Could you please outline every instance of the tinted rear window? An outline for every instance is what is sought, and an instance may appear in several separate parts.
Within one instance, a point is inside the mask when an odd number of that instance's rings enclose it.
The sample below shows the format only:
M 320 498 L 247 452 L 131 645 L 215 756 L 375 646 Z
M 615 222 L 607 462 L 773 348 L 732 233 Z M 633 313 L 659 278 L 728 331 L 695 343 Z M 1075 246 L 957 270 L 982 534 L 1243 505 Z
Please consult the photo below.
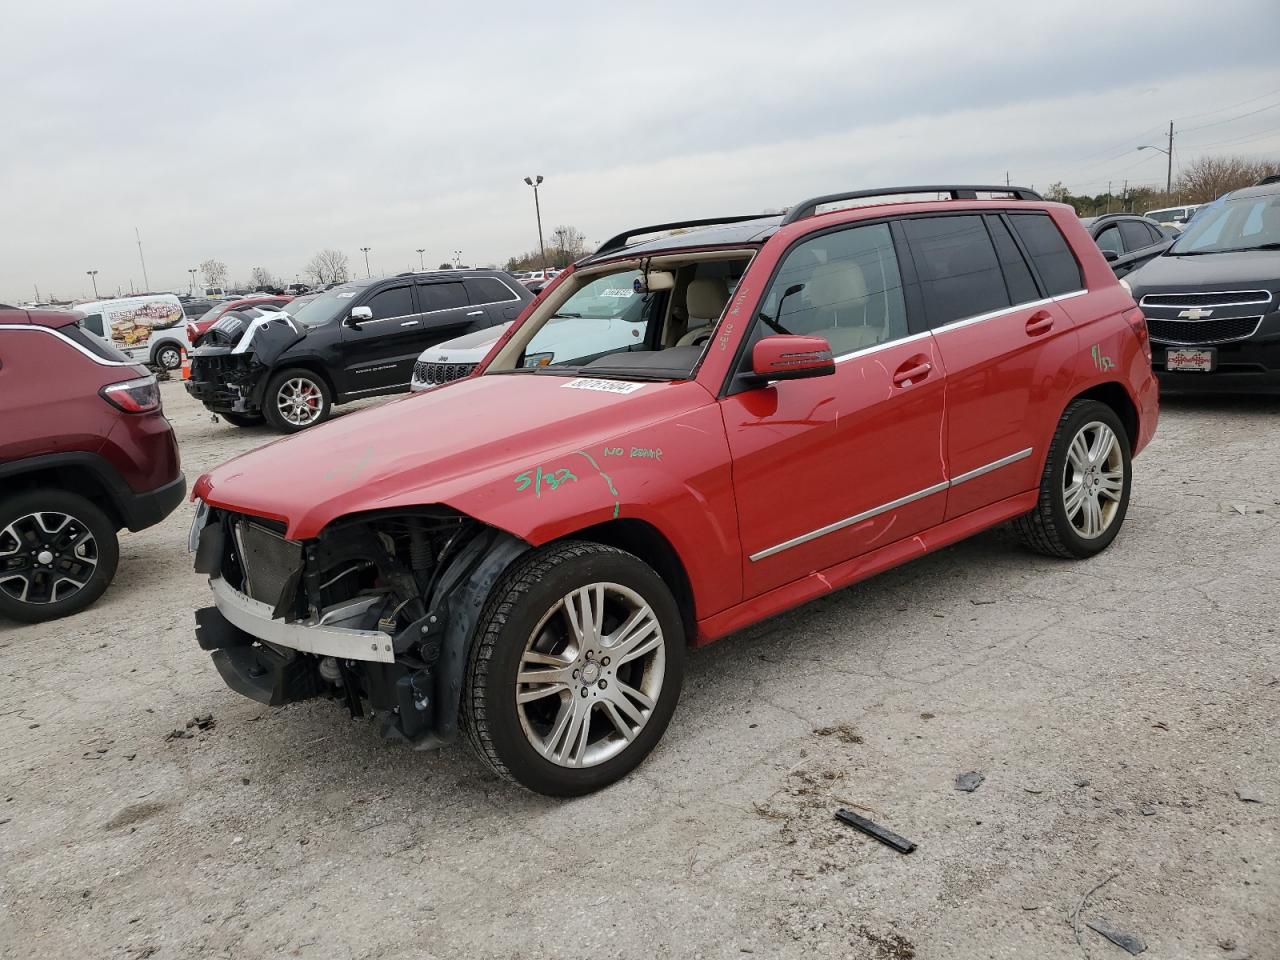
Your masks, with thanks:
M 930 325 L 934 327 L 1011 306 L 994 246 L 980 215 L 909 219 L 902 222 L 918 273 Z
M 1015 229 L 1032 258 L 1043 282 L 1048 296 L 1056 296 L 1083 289 L 1084 284 L 1079 266 L 1060 231 L 1048 214 L 1012 214 L 1010 219 Z
M 429 312 L 460 307 L 468 305 L 468 299 L 462 283 L 458 282 L 444 282 L 442 283 L 420 284 L 418 288 L 419 300 L 422 312 Z
M 1133 251 L 1141 249 L 1152 244 L 1151 236 L 1145 224 L 1137 221 L 1121 221 L 1120 228 L 1126 250 Z
M 989 217 L 987 221 L 1004 274 L 1012 305 L 1030 302 L 1040 299 L 1040 295 L 1030 270 L 1021 252 L 1017 247 L 1005 223 L 999 217 Z
M 517 295 L 501 282 L 493 278 L 475 278 L 466 280 L 465 284 L 472 304 L 481 304 L 505 302 L 517 299 Z

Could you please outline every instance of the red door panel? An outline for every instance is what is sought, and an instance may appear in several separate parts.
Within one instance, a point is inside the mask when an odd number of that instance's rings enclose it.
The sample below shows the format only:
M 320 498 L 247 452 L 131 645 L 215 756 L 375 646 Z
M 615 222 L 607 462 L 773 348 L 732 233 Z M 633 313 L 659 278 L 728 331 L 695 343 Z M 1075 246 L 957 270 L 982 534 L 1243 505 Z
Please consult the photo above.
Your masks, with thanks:
M 946 509 L 947 520 L 1037 486 L 1045 452 L 1076 366 L 1077 338 L 1070 318 L 1056 302 L 1049 301 L 1012 308 L 989 318 L 952 324 L 934 331 L 938 346 L 947 366 L 948 458 L 952 483 Z
M 751 597 L 941 522 L 945 506 L 946 471 L 943 446 L 944 368 L 934 339 L 926 333 L 838 360 L 834 376 L 778 383 L 727 397 L 721 404 L 731 452 L 744 560 L 744 597 Z

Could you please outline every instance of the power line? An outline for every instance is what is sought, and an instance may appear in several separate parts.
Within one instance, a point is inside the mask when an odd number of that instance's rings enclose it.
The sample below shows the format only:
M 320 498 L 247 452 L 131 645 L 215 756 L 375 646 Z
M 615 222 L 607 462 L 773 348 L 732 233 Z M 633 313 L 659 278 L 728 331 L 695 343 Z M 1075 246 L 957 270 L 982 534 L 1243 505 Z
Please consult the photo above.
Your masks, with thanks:
M 1273 103 L 1231 118 L 1180 130 L 1179 133 L 1184 134 L 1198 130 L 1220 125 L 1232 123 L 1236 121 L 1276 107 L 1280 106 L 1280 101 Z
M 1176 121 L 1178 121 L 1225 112 L 1257 101 L 1276 94 L 1280 93 L 1280 88 L 1272 91 L 1259 95 L 1229 106 L 1183 116 L 1172 118 Z
M 1197 150 L 1210 147 L 1248 143 L 1269 138 L 1280 133 L 1280 127 L 1260 133 L 1250 134 L 1241 137 L 1233 138 L 1221 141 L 1187 145 L 1190 147 Z

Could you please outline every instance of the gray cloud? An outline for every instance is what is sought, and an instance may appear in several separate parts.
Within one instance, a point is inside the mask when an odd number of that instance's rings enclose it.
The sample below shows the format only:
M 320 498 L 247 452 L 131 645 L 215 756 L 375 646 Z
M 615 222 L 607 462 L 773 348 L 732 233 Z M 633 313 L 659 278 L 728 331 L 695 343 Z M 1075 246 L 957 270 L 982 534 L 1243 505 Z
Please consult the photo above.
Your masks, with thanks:
M 1126 4 L 902 3 L 879 10 L 847 3 L 562 4 L 550 13 L 503 1 L 474 8 L 377 1 L 331 9 L 315 4 L 268 2 L 192 6 L 139 0 L 131 5 L 31 4 L 5 14 L 14 43 L 0 64 L 1 183 L 0 298 L 86 294 L 90 267 L 104 290 L 142 282 L 132 228 L 141 228 L 152 287 L 178 287 L 202 258 L 218 257 L 241 279 L 257 264 L 290 278 L 317 248 L 371 246 L 375 272 L 416 266 L 419 246 L 433 265 L 460 248 L 469 262 L 498 261 L 537 242 L 525 174 L 543 173 L 545 223 L 574 222 L 594 241 L 635 222 L 782 206 L 807 193 L 890 182 L 1004 178 L 1044 186 L 1055 179 L 1100 192 L 1108 179 L 1162 180 L 1161 156 L 1131 151 L 1170 119 L 1216 110 L 1275 89 L 1280 104 L 1280 67 L 1273 52 L 1280 14 L 1272 0 L 1229 0 L 1213 5 Z M 1279 109 L 1186 135 L 1178 159 L 1195 157 L 1196 145 L 1243 138 L 1236 152 L 1280 152 Z M 1184 126 L 1230 118 L 1244 109 L 1190 119 Z

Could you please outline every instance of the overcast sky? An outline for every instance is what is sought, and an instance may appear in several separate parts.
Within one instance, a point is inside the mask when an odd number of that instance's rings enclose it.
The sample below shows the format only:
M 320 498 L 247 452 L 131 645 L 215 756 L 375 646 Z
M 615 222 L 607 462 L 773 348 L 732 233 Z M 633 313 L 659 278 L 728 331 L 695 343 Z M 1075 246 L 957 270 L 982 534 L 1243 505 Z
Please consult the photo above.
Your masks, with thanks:
M 635 224 L 783 207 L 807 195 L 893 183 L 1003 181 L 1043 188 L 1057 180 L 1082 193 L 1133 183 L 1164 184 L 1164 156 L 1136 146 L 1156 142 L 1175 119 L 1175 162 L 1217 152 L 1280 156 L 1280 4 L 1275 0 L 1217 0 L 1213 3 L 934 3 L 764 2 L 607 3 L 405 3 L 175 2 L 50 2 L 7 5 L 0 87 L 0 300 L 87 296 L 91 268 L 103 293 L 143 283 L 133 228 L 140 229 L 151 288 L 185 290 L 188 268 L 216 257 L 241 281 L 259 264 L 290 282 L 317 249 L 339 247 L 363 275 L 363 245 L 376 275 L 416 267 L 421 246 L 430 268 L 461 250 L 464 263 L 498 262 L 537 245 L 533 198 L 522 177 L 540 172 L 544 231 L 566 222 L 595 242 Z

